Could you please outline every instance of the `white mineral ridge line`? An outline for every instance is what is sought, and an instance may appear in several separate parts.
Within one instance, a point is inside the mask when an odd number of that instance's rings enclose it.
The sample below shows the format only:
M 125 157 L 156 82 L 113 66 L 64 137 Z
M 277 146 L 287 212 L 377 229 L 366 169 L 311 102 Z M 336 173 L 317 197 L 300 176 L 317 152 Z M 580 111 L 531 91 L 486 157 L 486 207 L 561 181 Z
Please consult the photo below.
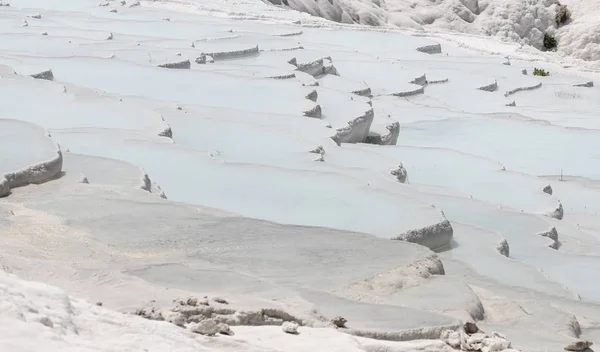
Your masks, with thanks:
M 0 103 L 0 107 L 6 115 L 43 126 L 50 129 L 90 127 L 149 130 L 156 133 L 165 126 L 159 114 L 153 111 L 121 102 L 116 98 L 102 96 L 96 92 L 70 86 L 63 89 L 63 85 L 39 80 L 33 80 L 20 76 L 15 76 L 4 77 L 0 82 L 0 92 L 5 98 Z M 26 100 L 29 104 L 23 104 Z
M 0 175 L 2 175 L 0 182 L 0 196 L 8 195 L 10 188 L 14 188 L 47 181 L 59 174 L 63 163 L 62 154 L 58 145 L 52 140 L 44 129 L 36 125 L 16 120 L 0 119 L 0 146 L 2 150 L 0 154 Z
M 299 114 L 312 108 L 314 104 L 308 100 L 303 98 L 307 89 L 287 80 L 260 79 L 250 81 L 232 76 L 207 72 L 180 70 L 167 70 L 159 68 L 139 66 L 116 60 L 112 60 L 76 57 L 67 59 L 50 59 L 56 75 L 60 75 L 63 81 L 91 88 L 100 89 L 110 93 L 123 95 L 142 96 L 158 100 L 195 104 L 210 104 L 214 106 L 230 107 L 270 113 L 278 113 Z M 99 67 L 99 71 L 92 71 L 85 69 L 93 64 Z M 143 84 L 149 79 L 160 82 L 162 84 Z M 252 91 L 260 91 L 259 95 L 247 93 Z M 240 99 L 231 100 L 230 96 L 235 96 Z M 115 80 L 118 75 L 119 79 Z
M 144 143 L 133 143 L 123 140 L 116 134 L 95 131 L 90 133 L 55 132 L 56 137 L 74 152 L 119 159 L 141 166 L 163 187 L 171 199 L 220 208 L 247 216 L 285 223 L 329 227 L 370 233 L 388 238 L 399 233 L 435 224 L 443 220 L 439 211 L 413 199 L 404 201 L 385 191 L 369 189 L 368 184 L 348 177 L 343 178 L 339 175 L 308 170 L 303 171 L 256 165 L 222 163 L 211 158 L 208 152 L 203 153 L 187 150 L 174 144 L 148 142 Z M 186 171 L 177 175 L 166 171 L 170 168 L 180 168 L 186 164 Z M 398 213 L 415 215 L 399 218 L 393 215 Z M 387 205 L 377 210 L 372 206 L 377 203 Z M 349 221 L 349 213 L 362 215 Z M 245 200 L 240 203 L 239 194 L 246 194 Z M 311 201 L 307 201 L 306 192 L 314 196 Z M 277 206 L 283 202 L 290 205 L 284 208 Z M 315 202 L 320 202 L 320 207 L 314 207 Z M 262 182 L 269 178 L 268 186 Z M 369 218 L 368 223 L 359 219 Z M 242 180 L 236 175 L 244 174 Z M 303 186 L 310 184 L 310 188 Z

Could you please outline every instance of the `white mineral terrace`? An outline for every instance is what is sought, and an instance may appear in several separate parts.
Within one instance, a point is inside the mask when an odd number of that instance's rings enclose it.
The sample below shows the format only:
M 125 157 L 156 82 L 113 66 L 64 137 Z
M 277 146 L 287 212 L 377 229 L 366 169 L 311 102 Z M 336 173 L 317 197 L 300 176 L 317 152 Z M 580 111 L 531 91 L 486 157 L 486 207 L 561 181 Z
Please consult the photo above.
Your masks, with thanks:
M 600 338 L 600 91 L 598 73 L 561 65 L 557 57 L 528 50 L 526 58 L 505 58 L 514 48 L 490 38 L 470 36 L 459 43 L 442 34 L 331 23 L 281 6 L 254 1 L 183 1 L 13 0 L 0 7 L 0 351 L 151 351 L 347 352 L 454 351 L 543 351 L 584 350 Z M 533 76 L 534 67 L 550 71 L 549 77 Z

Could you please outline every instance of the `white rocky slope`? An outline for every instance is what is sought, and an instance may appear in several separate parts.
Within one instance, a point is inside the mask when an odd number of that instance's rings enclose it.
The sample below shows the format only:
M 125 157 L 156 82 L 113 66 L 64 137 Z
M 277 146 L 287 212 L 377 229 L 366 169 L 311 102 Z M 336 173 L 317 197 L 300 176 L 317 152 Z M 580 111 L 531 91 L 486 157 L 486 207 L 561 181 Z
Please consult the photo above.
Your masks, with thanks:
M 416 0 L 412 1 L 398 0 L 334 0 L 330 1 L 272 0 L 274 4 L 290 8 L 341 23 L 377 26 L 395 26 L 432 32 L 446 31 L 493 36 L 505 41 L 518 43 L 522 45 L 531 45 L 536 48 L 543 49 L 543 38 L 546 33 L 556 37 L 558 41 L 558 52 L 567 58 L 591 61 L 591 65 L 599 69 L 600 45 L 597 34 L 600 30 L 597 19 L 600 14 L 600 6 L 595 0 L 535 0 L 531 1 L 521 0 L 502 0 L 498 1 L 480 0 L 446 0 L 430 1 Z M 564 24 L 555 22 L 558 5 L 567 5 L 572 18 Z
M 578 339 L 598 340 L 600 289 L 596 282 L 600 253 L 598 121 L 598 75 L 573 68 L 564 68 L 536 53 L 514 57 L 514 47 L 477 37 L 437 34 L 413 36 L 389 30 L 339 25 L 254 1 L 184 3 L 15 0 L 1 8 L 0 103 L 0 178 L 36 181 L 11 184 L 0 200 L 0 265 L 27 280 L 42 281 L 109 308 L 129 313 L 152 304 L 161 314 L 176 298 L 209 296 L 211 307 L 195 314 L 193 330 L 216 328 L 216 321 L 225 321 L 236 335 L 199 340 L 206 348 L 242 349 L 244 339 L 259 351 L 294 346 L 300 351 L 436 349 L 443 334 L 451 344 L 477 345 L 490 337 L 446 333 L 474 321 L 493 338 L 493 331 L 506 334 L 513 347 L 528 351 L 557 350 Z M 345 329 L 317 329 L 339 315 L 347 320 Z M 283 321 L 297 322 L 299 335 L 283 333 Z M 548 78 L 530 75 L 535 66 L 550 70 Z M 430 339 L 418 347 L 392 341 Z M 173 350 L 189 348 L 186 338 L 173 342 Z M 13 351 L 27 348 L 26 341 L 14 340 Z M 181 324 L 180 316 L 167 313 L 162 318 Z M 212 297 L 225 298 L 228 303 L 213 303 Z M 107 339 L 121 343 L 116 332 Z
M 297 336 L 282 333 L 280 329 L 270 326 L 234 327 L 234 336 L 220 336 L 210 337 L 196 334 L 167 322 L 147 320 L 135 315 L 119 313 L 68 295 L 58 288 L 40 283 L 22 280 L 0 269 L 0 332 L 3 337 L 0 341 L 0 349 L 7 351 L 31 352 L 43 349 L 50 352 L 59 351 L 85 352 L 90 351 L 168 351 L 181 352 L 216 351 L 229 352 L 242 350 L 251 352 L 268 351 L 346 351 L 359 352 L 383 349 L 399 352 L 408 351 L 453 351 L 450 347 L 440 340 L 425 340 L 410 342 L 378 342 L 337 332 L 331 328 L 312 329 L 304 327 Z

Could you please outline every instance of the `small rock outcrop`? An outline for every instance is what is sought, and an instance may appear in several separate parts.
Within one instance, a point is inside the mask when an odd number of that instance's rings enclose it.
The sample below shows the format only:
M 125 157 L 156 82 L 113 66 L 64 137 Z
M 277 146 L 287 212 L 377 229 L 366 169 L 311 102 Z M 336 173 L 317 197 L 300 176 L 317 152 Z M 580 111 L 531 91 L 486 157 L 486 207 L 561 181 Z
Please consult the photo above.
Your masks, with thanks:
M 316 90 L 313 90 L 305 96 L 305 98 L 310 100 L 314 102 L 316 102 L 318 98 L 318 94 Z
M 559 27 L 569 21 L 571 14 L 569 10 L 568 9 L 567 5 L 563 5 L 559 4 L 556 6 L 555 13 L 555 19 L 557 27 Z
M 440 339 L 453 348 L 458 350 L 467 351 L 495 352 L 498 351 L 516 351 L 511 349 L 511 343 L 504 335 L 494 332 L 490 336 L 477 328 L 476 324 L 468 322 L 462 327 L 455 331 L 450 330 L 446 330 L 442 332 Z
M 442 52 L 441 44 L 431 44 L 433 45 L 428 45 L 420 47 L 419 46 L 416 50 L 424 53 L 431 54 L 438 54 Z
M 424 74 L 421 76 L 417 77 L 411 81 L 409 83 L 423 86 L 427 84 L 428 82 L 425 74 Z
M 594 82 L 592 81 L 590 81 L 582 84 L 578 84 L 574 85 L 576 87 L 581 87 L 590 88 L 594 87 Z
M 89 180 L 88 179 L 85 175 L 81 175 L 80 179 L 76 182 L 84 184 L 89 184 Z
M 189 330 L 195 333 L 209 336 L 213 336 L 220 332 L 219 324 L 215 320 L 211 319 L 206 319 L 199 322 L 188 325 L 188 330 Z
M 290 334 L 298 334 L 298 329 L 299 325 L 297 323 L 293 322 L 284 322 L 281 326 L 283 332 Z
M 451 224 L 448 220 L 444 220 L 438 223 L 418 229 L 408 231 L 391 238 L 393 240 L 401 240 L 422 245 L 434 250 L 447 246 L 450 242 L 453 236 L 453 229 Z
M 564 216 L 564 210 L 561 202 L 559 200 L 557 208 L 554 210 L 545 214 L 546 216 L 557 219 L 558 220 L 562 220 Z
M 308 151 L 311 153 L 319 154 L 324 155 L 325 153 L 325 148 L 324 150 L 323 146 L 319 145 L 315 149 Z
M 158 67 L 172 69 L 189 69 L 191 68 L 191 64 L 189 60 L 183 60 L 183 61 L 167 63 L 157 65 Z
M 374 131 L 370 130 L 368 135 L 365 141 L 365 143 L 381 145 L 396 145 L 399 136 L 400 130 L 400 126 L 399 122 L 393 122 L 393 123 L 385 127 L 388 132 L 384 134 L 381 134 Z
M 507 97 L 521 91 L 526 91 L 531 90 L 538 89 L 542 87 L 542 83 L 541 82 L 537 84 L 538 85 L 524 87 L 520 87 L 507 91 L 506 91 L 504 95 Z
M 543 192 L 548 194 L 551 195 L 553 194 L 553 190 L 551 186 L 552 185 L 547 185 L 543 188 Z
M 320 105 L 318 104 L 317 104 L 312 108 L 303 112 L 303 115 L 308 117 L 317 118 L 321 118 L 322 116 L 322 110 Z
M 219 297 L 215 297 L 214 299 L 213 297 L 213 301 L 214 301 L 221 304 L 229 304 L 229 302 L 228 301 L 224 299 Z
M 229 302 L 223 298 L 215 297 L 210 299 L 206 296 L 202 298 L 192 297 L 184 299 L 177 299 L 173 301 L 173 306 L 161 308 L 156 307 L 153 300 L 147 306 L 132 313 L 149 320 L 165 321 L 186 329 L 192 332 L 208 336 L 213 336 L 217 334 L 234 336 L 231 326 L 260 326 L 264 325 L 279 326 L 286 325 L 282 329 L 297 330 L 298 326 L 305 325 L 306 322 L 291 315 L 284 311 L 277 308 L 267 308 L 249 311 L 238 310 L 228 306 Z
M 484 86 L 479 87 L 478 89 L 481 90 L 485 91 L 492 92 L 496 91 L 498 89 L 498 85 L 496 80 L 495 82 Z
M 50 80 L 51 82 L 54 78 L 54 76 L 52 70 L 48 70 L 33 74 L 29 75 L 33 78 L 38 79 Z
M 401 183 L 405 183 L 407 178 L 407 171 L 404 167 L 402 163 L 400 163 L 398 167 L 398 168 L 391 170 L 390 173 L 391 174 L 396 177 L 397 181 Z
M 340 316 L 338 316 L 331 320 L 332 324 L 338 328 L 343 328 L 347 327 L 345 325 L 347 321 L 344 317 Z
M 552 240 L 548 246 L 549 247 L 553 249 L 558 249 L 560 244 L 559 240 L 558 239 L 558 233 L 555 227 L 553 227 L 547 231 L 541 232 L 537 234 L 540 236 L 547 237 L 551 239 Z
M 479 329 L 475 323 L 470 322 L 466 322 L 463 327 L 465 332 L 468 334 L 474 334 L 480 331 L 479 330 Z
M 508 242 L 504 239 L 498 244 L 497 249 L 499 253 L 508 258 L 510 253 L 509 246 Z
M 198 64 L 201 64 L 214 63 L 214 59 L 212 56 L 204 54 L 202 54 L 194 61 Z M 192 46 L 194 47 L 194 45 L 192 42 Z
M 586 341 L 580 340 L 579 341 L 575 341 L 571 343 L 564 347 L 564 350 L 569 351 L 584 351 L 593 345 L 594 344 L 590 341 Z
M 219 334 L 231 336 L 235 335 L 234 334 L 229 325 L 223 323 L 219 323 L 217 326 L 217 327 Z

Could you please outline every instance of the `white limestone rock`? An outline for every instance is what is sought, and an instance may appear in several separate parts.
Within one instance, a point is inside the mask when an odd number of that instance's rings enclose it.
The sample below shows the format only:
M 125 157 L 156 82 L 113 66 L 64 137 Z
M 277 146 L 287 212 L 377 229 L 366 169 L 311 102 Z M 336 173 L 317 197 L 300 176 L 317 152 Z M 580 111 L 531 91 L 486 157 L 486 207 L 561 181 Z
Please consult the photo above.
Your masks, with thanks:
M 289 334 L 298 334 L 298 329 L 299 325 L 295 322 L 289 322 L 287 321 L 282 324 L 282 331 Z
M 594 344 L 590 341 L 578 340 L 580 341 L 575 341 L 565 346 L 564 350 L 569 351 L 583 351 L 587 349 L 593 345 Z
M 218 323 L 217 327 L 220 334 L 224 335 L 233 336 L 234 334 L 235 333 L 231 330 L 230 326 L 224 323 Z
M 199 322 L 188 325 L 188 329 L 193 332 L 199 334 L 209 336 L 213 336 L 220 332 L 219 324 L 213 319 L 206 319 Z
M 398 181 L 398 182 L 403 183 L 405 183 L 407 178 L 407 171 L 404 167 L 402 163 L 401 162 L 397 168 L 390 171 L 390 174 L 394 175 Z

